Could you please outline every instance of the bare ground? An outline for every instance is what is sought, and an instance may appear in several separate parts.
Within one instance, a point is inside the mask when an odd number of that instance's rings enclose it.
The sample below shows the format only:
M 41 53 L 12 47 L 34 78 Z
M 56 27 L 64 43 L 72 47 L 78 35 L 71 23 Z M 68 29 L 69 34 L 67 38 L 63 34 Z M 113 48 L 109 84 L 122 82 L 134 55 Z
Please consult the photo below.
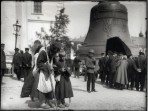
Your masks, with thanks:
M 100 79 L 97 79 L 96 84 L 96 88 L 97 92 L 88 93 L 86 90 L 86 81 L 85 83 L 82 75 L 79 79 L 77 78 L 73 78 L 73 75 L 71 78 L 72 87 L 73 87 L 74 96 L 75 97 L 71 98 L 71 102 L 70 107 L 66 108 L 63 109 L 68 110 L 68 109 L 75 110 L 146 110 L 146 91 L 142 92 L 133 90 L 133 91 L 125 89 L 123 90 L 111 89 L 107 87 L 104 85 L 100 84 Z M 20 95 L 23 84 L 23 81 L 19 81 L 14 77 L 5 76 L 3 79 L 3 83 L 1 87 L 1 108 L 5 110 L 13 109 L 17 110 L 37 110 L 37 109 L 41 110 L 42 109 L 37 107 L 39 107 L 39 105 L 38 101 L 34 102 L 31 101 L 29 97 L 24 98 L 20 98 Z M 69 99 L 66 99 L 67 102 L 69 102 Z

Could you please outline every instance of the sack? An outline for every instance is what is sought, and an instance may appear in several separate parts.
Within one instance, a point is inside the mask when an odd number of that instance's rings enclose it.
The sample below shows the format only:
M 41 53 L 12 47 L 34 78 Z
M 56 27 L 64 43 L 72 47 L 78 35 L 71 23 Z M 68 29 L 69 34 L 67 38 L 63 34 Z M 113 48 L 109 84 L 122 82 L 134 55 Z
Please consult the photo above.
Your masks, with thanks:
M 46 80 L 45 81 L 45 77 L 42 70 L 41 72 L 40 70 L 39 81 L 37 89 L 41 92 L 44 93 L 48 93 L 52 91 L 53 90 L 55 89 L 53 89 L 52 88 L 51 84 L 52 86 L 51 82 L 52 79 L 53 84 L 53 88 L 55 87 L 55 83 L 53 74 L 49 75 L 51 76 L 51 81 L 50 79 L 50 77 Z

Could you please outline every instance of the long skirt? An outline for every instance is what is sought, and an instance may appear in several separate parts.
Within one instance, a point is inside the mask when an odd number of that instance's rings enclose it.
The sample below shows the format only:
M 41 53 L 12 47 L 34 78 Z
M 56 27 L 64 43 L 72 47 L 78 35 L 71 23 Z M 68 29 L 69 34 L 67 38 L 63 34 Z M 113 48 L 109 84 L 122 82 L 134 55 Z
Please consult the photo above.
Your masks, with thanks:
M 28 76 L 27 77 L 25 82 L 24 80 L 24 85 L 23 85 L 21 93 L 21 97 L 29 97 L 29 96 L 31 93 L 34 81 L 34 77 L 32 73 L 32 72 L 31 70 Z
M 53 92 L 45 93 L 40 92 L 37 88 L 38 87 L 39 79 L 39 73 L 38 73 L 35 78 L 34 85 L 33 83 L 32 91 L 30 96 L 33 98 L 38 98 L 40 102 L 41 101 L 45 100 L 49 99 L 47 100 L 52 100 L 54 96 L 53 97 Z
M 70 98 L 73 97 L 73 93 L 70 79 L 69 78 L 65 78 L 65 77 L 61 75 L 61 78 L 59 82 L 56 82 L 55 92 L 56 96 L 57 101 L 58 100 L 66 98 Z

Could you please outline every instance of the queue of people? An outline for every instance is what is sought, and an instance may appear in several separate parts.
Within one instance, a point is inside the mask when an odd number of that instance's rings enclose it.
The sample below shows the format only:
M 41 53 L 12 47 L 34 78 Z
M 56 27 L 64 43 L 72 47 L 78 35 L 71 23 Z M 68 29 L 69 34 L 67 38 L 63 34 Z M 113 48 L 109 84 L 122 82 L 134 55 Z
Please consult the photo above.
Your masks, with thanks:
M 118 53 L 116 52 L 108 51 L 108 52 L 107 56 L 103 56 L 100 58 L 99 67 L 100 65 L 100 70 L 99 70 L 101 82 L 104 84 L 104 83 L 111 88 L 114 88 L 121 89 L 121 90 L 125 88 L 133 90 L 134 86 L 135 87 L 137 91 L 142 91 L 144 90 L 144 86 L 146 75 L 146 57 L 145 57 L 143 52 L 139 52 L 139 56 L 134 58 L 132 55 L 124 55 L 121 53 L 116 54 Z M 102 55 L 104 55 L 103 53 Z
M 84 81 L 87 81 L 87 88 L 86 88 L 89 93 L 94 91 L 95 93 L 95 82 L 97 78 L 97 74 L 99 74 L 99 79 L 101 79 L 101 84 L 104 84 L 109 87 L 112 88 L 120 89 L 121 90 L 125 88 L 133 90 L 135 87 L 137 91 L 143 91 L 144 89 L 145 82 L 147 71 L 146 57 L 143 52 L 139 52 L 139 56 L 138 57 L 134 57 L 131 55 L 125 55 L 122 53 L 118 53 L 114 51 L 108 51 L 106 56 L 105 57 L 105 53 L 101 53 L 101 58 L 99 58 L 98 67 L 99 65 L 99 70 L 95 70 L 96 65 L 97 65 L 96 61 L 93 56 L 94 56 L 95 53 L 93 49 L 90 49 L 88 53 L 88 56 L 83 60 L 86 62 L 82 63 L 81 61 L 82 61 L 77 55 L 76 58 L 74 60 L 74 65 L 78 72 L 75 72 L 76 75 L 79 74 L 79 77 L 81 75 L 80 70 L 82 66 L 83 70 Z M 91 83 L 92 88 L 90 91 L 90 84 Z M 81 65 L 76 65 L 79 64 Z

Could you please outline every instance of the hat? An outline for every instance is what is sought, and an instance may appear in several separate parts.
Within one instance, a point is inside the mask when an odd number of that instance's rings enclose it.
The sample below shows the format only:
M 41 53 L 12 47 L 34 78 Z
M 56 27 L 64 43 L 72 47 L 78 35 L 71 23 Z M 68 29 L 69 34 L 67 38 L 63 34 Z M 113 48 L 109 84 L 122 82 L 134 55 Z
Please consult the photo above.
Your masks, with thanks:
M 93 53 L 94 54 L 95 53 L 93 49 L 91 49 L 90 48 L 89 53 Z
M 29 50 L 29 48 L 25 48 L 25 52 L 27 50 Z
M 1 43 L 1 46 L 5 46 L 5 44 Z
M 19 51 L 19 48 L 16 48 L 13 50 L 18 51 Z
M 140 55 L 144 55 L 144 53 L 140 51 L 139 54 Z

